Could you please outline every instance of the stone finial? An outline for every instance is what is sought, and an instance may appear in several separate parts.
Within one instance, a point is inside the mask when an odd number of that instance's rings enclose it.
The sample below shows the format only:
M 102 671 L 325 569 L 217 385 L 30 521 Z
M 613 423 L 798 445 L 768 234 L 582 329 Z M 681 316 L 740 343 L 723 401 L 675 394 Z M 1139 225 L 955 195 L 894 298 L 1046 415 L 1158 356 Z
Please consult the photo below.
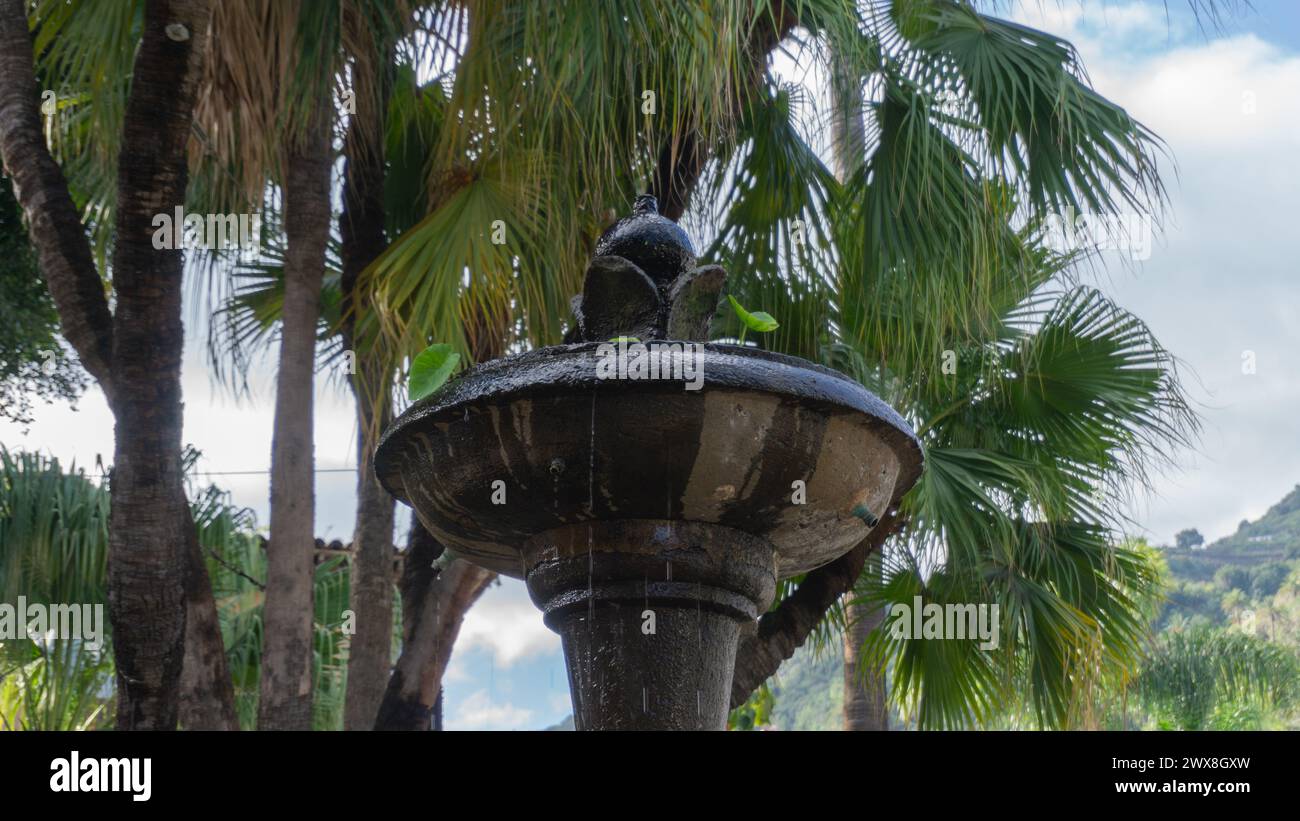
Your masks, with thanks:
M 659 288 L 666 289 L 680 275 L 695 265 L 695 251 L 688 235 L 677 223 L 659 215 L 656 197 L 646 194 L 636 197 L 632 214 L 618 221 L 603 233 L 595 248 L 595 256 L 619 256 L 634 263 L 651 278 Z
M 636 198 L 631 215 L 616 222 L 600 238 L 585 277 L 583 294 L 573 298 L 574 323 L 564 342 L 605 341 L 622 335 L 645 340 L 666 338 L 687 341 L 708 341 L 709 326 L 725 281 L 726 272 L 719 266 L 695 267 L 695 251 L 688 235 L 677 223 L 658 214 L 656 197 L 645 193 Z

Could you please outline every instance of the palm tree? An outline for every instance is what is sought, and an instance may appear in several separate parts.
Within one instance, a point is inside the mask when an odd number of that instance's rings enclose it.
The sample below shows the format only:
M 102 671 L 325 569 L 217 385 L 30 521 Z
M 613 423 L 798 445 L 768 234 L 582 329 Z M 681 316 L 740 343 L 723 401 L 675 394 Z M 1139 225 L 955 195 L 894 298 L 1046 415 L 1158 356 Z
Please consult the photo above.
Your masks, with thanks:
M 9 603 L 20 594 L 33 604 L 79 603 L 104 605 L 106 598 L 110 493 L 80 470 L 31 453 L 11 453 L 0 448 L 0 596 Z M 267 568 L 266 539 L 260 536 L 252 511 L 232 505 L 229 494 L 214 486 L 200 487 L 189 472 L 200 454 L 190 449 L 184 459 L 196 537 L 206 560 L 232 670 L 239 727 L 256 727 Z M 24 640 L 0 644 L 0 729 L 90 729 L 112 724 L 114 664 L 111 642 L 97 651 L 78 641 L 41 642 Z M 338 729 L 343 726 L 344 628 L 350 573 L 340 556 L 326 559 L 313 569 L 315 611 L 313 621 L 313 729 Z
M 1204 730 L 1217 704 L 1240 703 L 1282 708 L 1293 707 L 1299 695 L 1294 684 L 1297 671 L 1297 659 L 1292 651 L 1279 645 L 1238 632 L 1204 627 L 1188 631 L 1167 630 L 1153 643 L 1136 679 L 1135 693 L 1154 713 L 1170 717 L 1177 730 Z
M 273 729 L 305 729 L 310 727 L 312 572 L 315 524 L 313 438 L 313 386 L 316 334 L 326 243 L 329 231 L 330 121 L 322 104 L 320 116 L 314 116 L 303 145 L 289 148 L 285 192 L 287 257 L 271 458 L 270 555 L 258 727 Z
M 883 671 L 869 667 L 861 657 L 861 651 L 872 631 L 878 628 L 884 616 L 883 608 L 860 604 L 850 595 L 842 602 L 844 613 L 843 648 L 844 680 L 843 729 L 850 731 L 889 730 L 889 715 Z M 830 89 L 833 99 L 831 115 L 831 138 L 836 180 L 843 186 L 858 172 L 865 155 L 864 113 L 860 78 L 846 75 L 839 60 L 832 54 L 829 61 L 834 72 Z M 864 573 L 878 583 L 882 566 L 879 551 L 867 558 Z
M 732 38 L 697 38 L 700 18 L 620 3 L 578 8 L 487 3 L 471 7 L 453 56 L 449 109 L 466 114 L 457 129 L 443 129 L 427 171 L 429 213 L 396 240 L 362 278 L 384 341 L 400 364 L 437 337 L 470 354 L 467 315 L 509 315 L 504 350 L 554 340 L 557 298 L 576 290 L 575 276 L 604 210 L 620 206 L 639 179 L 656 181 L 666 211 L 694 201 L 696 222 L 717 226 L 704 256 L 728 266 L 739 301 L 779 315 L 783 325 L 764 345 L 841 367 L 911 414 L 929 445 L 930 472 L 900 511 L 885 511 L 867 544 L 794 584 L 739 652 L 735 697 L 737 704 L 814 630 L 859 576 L 868 555 L 888 540 L 907 570 L 886 571 L 883 589 L 946 583 L 948 594 L 997 603 L 1008 613 L 999 656 L 886 644 L 874 656 L 895 658 L 895 692 L 931 727 L 971 722 L 994 712 L 1014 680 L 1028 681 L 1042 722 L 1068 722 L 1072 695 L 1063 685 L 1075 654 L 1101 641 L 1113 662 L 1132 661 L 1142 626 L 1124 589 L 1154 584 L 1140 558 L 1111 545 L 1115 515 L 1094 502 L 1098 487 L 1120 493 L 1195 431 L 1170 358 L 1138 321 L 1077 281 L 1068 266 L 1079 260 L 1046 249 L 1041 222 L 1066 206 L 1106 213 L 1159 209 L 1164 197 L 1155 165 L 1162 146 L 1150 132 L 1088 86 L 1073 48 L 1056 37 L 981 14 L 966 2 L 920 0 L 910 3 L 777 2 L 749 11 L 719 6 L 707 26 Z M 869 127 L 857 173 L 838 183 L 800 129 L 806 96 L 763 72 L 768 48 L 798 26 L 811 35 L 802 57 L 829 52 L 869 97 Z M 641 116 L 643 99 L 656 99 L 672 116 Z M 1077 348 L 1092 352 L 1084 368 L 1071 365 Z M 504 227 L 505 244 L 491 243 L 492 224 Z
M 192 648 L 217 650 L 192 656 L 192 673 L 206 666 L 211 690 L 229 689 L 216 621 L 189 519 L 181 473 L 181 250 L 154 248 L 154 215 L 171 212 L 184 202 L 187 180 L 186 151 L 198 81 L 205 59 L 209 5 L 201 0 L 148 1 L 140 18 L 131 17 L 115 33 L 126 46 L 103 57 L 121 61 L 111 79 L 118 91 L 113 110 L 100 112 L 113 125 L 98 134 L 107 146 L 127 146 L 99 179 L 116 181 L 111 267 L 97 264 L 62 170 L 48 151 L 39 112 L 33 45 L 24 2 L 9 0 L 0 5 L 0 152 L 29 225 L 32 241 L 60 316 L 64 335 L 104 392 L 116 419 L 109 594 L 118 652 L 119 728 L 174 728 L 180 716 L 180 684 L 187 637 Z M 32 16 L 40 31 L 42 58 L 57 61 L 71 52 L 66 25 L 73 15 L 84 25 L 89 15 L 44 3 Z M 84 63 L 65 65 L 68 83 L 96 73 Z M 111 271 L 115 305 L 111 312 L 100 272 Z M 220 723 L 219 709 L 204 719 Z
M 1068 205 L 1099 211 L 1159 207 L 1162 194 L 1154 163 L 1161 146 L 1141 125 L 1087 87 L 1073 50 L 1058 38 L 980 14 L 965 4 L 936 2 L 873 7 L 850 33 L 878 47 L 859 64 L 863 48 L 841 48 L 831 27 L 822 30 L 831 50 L 867 81 L 869 136 L 861 172 L 839 186 L 798 131 L 799 91 L 773 94 L 764 110 L 752 111 L 736 163 L 713 176 L 724 227 L 708 255 L 746 275 L 735 285 L 742 303 L 762 307 L 784 320 L 769 346 L 834 364 L 858 377 L 914 419 L 927 447 L 928 472 L 900 510 L 884 512 L 867 549 L 891 543 L 884 583 L 862 603 L 910 602 L 913 593 L 1001 605 L 1005 637 L 992 657 L 949 642 L 892 642 L 878 630 L 869 649 L 878 670 L 892 660 L 894 698 L 925 726 L 966 725 L 993 714 L 1016 682 L 1027 682 L 1043 723 L 1068 723 L 1072 696 L 1065 684 L 1073 655 L 1100 639 L 1112 663 L 1133 663 L 1142 628 L 1131 596 L 1112 595 L 1102 578 L 1140 589 L 1154 582 L 1137 557 L 1110 544 L 1117 517 L 1094 501 L 1098 487 L 1120 493 L 1195 431 L 1195 423 L 1177 386 L 1174 362 L 1138 321 L 1078 282 L 1067 267 L 1077 257 L 1054 254 L 1041 242 L 1040 219 Z M 803 640 L 863 567 L 865 551 L 808 574 L 741 648 L 733 701 L 738 704 Z
M 903 409 L 923 431 L 932 469 L 900 510 L 884 511 L 868 540 L 844 558 L 795 581 L 741 649 L 734 689 L 739 703 L 829 616 L 843 623 L 836 603 L 860 576 L 868 556 L 890 542 L 882 588 L 998 602 L 1008 613 L 1001 656 L 878 641 L 867 657 L 894 660 L 894 694 L 926 727 L 967 723 L 994 712 L 1012 680 L 1030 681 L 1042 721 L 1067 722 L 1073 695 L 1062 687 L 1073 658 L 1101 644 L 1113 660 L 1131 657 L 1139 627 L 1127 589 L 1151 584 L 1141 561 L 1109 544 L 1114 515 L 1094 503 L 1096 488 L 1142 484 L 1146 469 L 1193 428 L 1170 358 L 1135 319 L 1071 278 L 1068 258 L 1044 249 L 1041 221 L 1067 205 L 1103 213 L 1159 207 L 1163 195 L 1155 164 L 1161 145 L 1148 131 L 1088 87 L 1073 48 L 1056 37 L 993 18 L 958 0 L 856 3 L 851 0 L 778 0 L 690 7 L 619 0 L 601 4 L 435 3 L 413 14 L 426 59 L 390 58 L 406 64 L 446 67 L 448 73 L 405 96 L 394 86 L 384 145 L 387 245 L 380 253 L 373 208 L 351 214 L 369 239 L 344 255 L 350 344 L 372 359 L 368 424 L 384 417 L 395 379 L 430 341 L 450 342 L 468 362 L 558 340 L 592 240 L 606 221 L 648 183 L 669 215 L 686 217 L 706 241 L 706 257 L 729 266 L 736 297 L 779 316 L 782 326 L 762 344 L 840 367 Z M 833 52 L 840 72 L 862 84 L 867 123 L 858 171 L 838 182 L 822 162 L 805 128 L 805 89 L 780 83 L 766 70 L 769 53 L 797 31 L 805 64 Z M 217 198 L 223 173 L 256 178 L 257 134 L 277 134 L 264 106 L 214 134 L 213 151 L 199 161 L 203 193 Z M 421 703 L 432 707 L 436 668 L 421 670 Z M 336 66 L 337 39 L 326 38 L 314 67 Z M 358 149 L 348 155 L 349 172 L 375 158 Z M 370 193 L 353 188 L 348 203 L 375 202 Z M 1084 368 L 1070 364 L 1078 347 L 1092 353 Z M 452 612 L 474 598 L 451 590 Z M 731 335 L 735 320 L 723 317 L 715 328 Z
M 0 447 L 0 596 L 4 602 L 17 602 L 20 595 L 33 604 L 96 603 L 102 606 L 106 599 L 106 586 L 110 501 L 108 495 L 79 469 L 64 470 L 58 462 L 31 453 L 12 453 Z M 39 641 L 24 639 L 0 642 L 0 729 L 89 729 L 111 724 L 111 700 L 103 696 L 113 683 L 112 647 L 91 648 L 81 641 Z
M 301 125 L 287 129 L 284 138 L 284 229 L 286 245 L 279 364 L 277 375 L 271 461 L 270 537 L 258 727 L 268 729 L 307 729 L 311 728 L 313 575 L 315 520 L 313 439 L 313 391 L 316 335 L 327 244 L 331 223 L 330 193 L 334 112 L 330 94 L 332 87 L 327 72 L 323 83 L 317 73 L 315 88 L 306 89 L 308 110 Z M 299 4 L 300 22 L 312 16 Z
M 380 485 L 373 466 L 374 445 L 391 418 L 391 366 L 356 334 L 355 317 L 366 309 L 355 300 L 356 284 L 362 272 L 388 245 L 384 188 L 387 153 L 385 143 L 390 98 L 396 70 L 392 37 L 381 34 L 360 39 L 352 73 L 357 109 L 349 121 L 344 150 L 346 161 L 339 226 L 341 238 L 340 318 L 332 327 L 339 329 L 343 346 L 357 357 L 350 384 L 355 401 L 357 428 L 357 510 L 351 570 L 351 607 L 359 620 L 349 648 L 345 726 L 348 730 L 373 728 L 391 671 L 393 630 L 393 537 L 395 522 L 395 500 Z

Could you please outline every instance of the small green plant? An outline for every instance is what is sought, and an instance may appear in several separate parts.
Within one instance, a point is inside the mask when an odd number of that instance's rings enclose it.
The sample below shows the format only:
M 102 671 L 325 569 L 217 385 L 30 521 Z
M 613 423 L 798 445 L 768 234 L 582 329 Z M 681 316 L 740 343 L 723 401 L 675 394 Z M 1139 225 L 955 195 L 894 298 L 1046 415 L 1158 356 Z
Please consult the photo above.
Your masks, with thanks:
M 729 294 L 728 299 L 733 309 L 743 324 L 740 340 L 740 344 L 744 344 L 747 331 L 752 330 L 765 333 L 773 331 L 779 327 L 779 323 L 769 313 L 762 311 L 750 312 L 743 308 L 735 298 Z
M 619 336 L 610 339 L 609 342 L 617 344 L 621 343 L 632 344 L 641 342 L 640 338 L 629 336 Z
M 451 345 L 444 343 L 432 344 L 418 355 L 412 362 L 408 379 L 408 396 L 411 402 L 417 401 L 429 395 L 443 385 L 455 370 L 460 360 L 460 354 L 453 351 Z
M 738 731 L 752 731 L 770 725 L 772 711 L 775 705 L 775 697 L 765 682 L 749 698 L 744 704 L 731 711 L 728 716 L 727 729 Z

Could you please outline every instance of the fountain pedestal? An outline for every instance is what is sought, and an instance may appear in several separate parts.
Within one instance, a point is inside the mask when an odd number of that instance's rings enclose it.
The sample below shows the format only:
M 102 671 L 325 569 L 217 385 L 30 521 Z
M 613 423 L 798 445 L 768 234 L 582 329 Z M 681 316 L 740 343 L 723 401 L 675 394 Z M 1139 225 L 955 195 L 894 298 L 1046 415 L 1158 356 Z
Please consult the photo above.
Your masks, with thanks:
M 524 548 L 529 592 L 548 626 L 562 636 L 577 729 L 723 729 L 729 708 L 733 664 L 718 661 L 734 659 L 742 624 L 751 623 L 771 604 L 776 584 L 775 549 L 770 542 L 727 526 L 680 521 L 647 519 L 582 523 L 549 530 L 528 539 Z

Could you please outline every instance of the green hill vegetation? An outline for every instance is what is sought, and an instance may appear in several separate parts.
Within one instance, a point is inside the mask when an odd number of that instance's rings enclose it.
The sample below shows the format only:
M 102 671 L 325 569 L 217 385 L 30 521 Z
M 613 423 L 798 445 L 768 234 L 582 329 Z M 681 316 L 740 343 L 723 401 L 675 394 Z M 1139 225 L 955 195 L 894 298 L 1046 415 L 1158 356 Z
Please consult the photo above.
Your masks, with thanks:
M 770 725 L 773 730 L 838 730 L 842 727 L 843 691 L 843 662 L 839 641 L 817 650 L 809 641 L 782 665 L 771 687 L 774 700 Z
M 1295 609 L 1296 587 L 1300 577 L 1300 484 L 1256 521 L 1242 520 L 1236 532 L 1204 547 L 1165 547 L 1162 552 L 1169 569 L 1168 601 L 1156 622 L 1157 630 L 1173 625 L 1249 626 L 1251 619 L 1267 638 L 1289 642 L 1293 648 L 1300 646 Z
M 1125 700 L 1116 691 L 1099 694 L 1095 727 L 1162 729 L 1275 729 L 1300 727 L 1292 706 L 1297 701 L 1296 656 L 1300 648 L 1300 489 L 1300 484 L 1255 522 L 1243 520 L 1235 533 L 1207 545 L 1193 528 L 1178 534 L 1183 546 L 1161 546 L 1153 550 L 1165 579 L 1165 596 L 1153 611 L 1148 655 Z M 783 665 L 771 688 L 773 697 L 768 728 L 783 730 L 839 730 L 843 698 L 842 664 L 837 643 L 818 651 L 806 645 Z M 1015 716 L 996 726 L 1019 726 Z M 1235 668 L 1222 662 L 1227 656 L 1234 660 Z

